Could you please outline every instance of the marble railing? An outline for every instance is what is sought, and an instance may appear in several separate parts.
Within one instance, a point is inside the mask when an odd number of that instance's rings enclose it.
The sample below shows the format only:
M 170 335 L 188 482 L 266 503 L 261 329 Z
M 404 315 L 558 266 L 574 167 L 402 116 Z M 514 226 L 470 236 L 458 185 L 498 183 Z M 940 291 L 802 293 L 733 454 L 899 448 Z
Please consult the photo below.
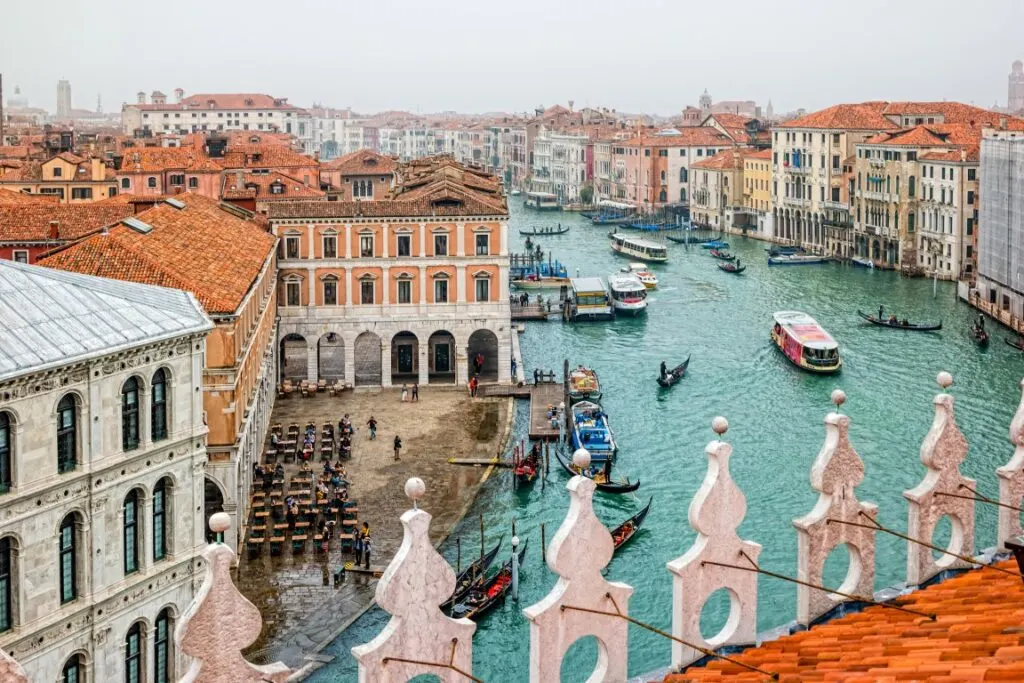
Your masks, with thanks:
M 761 545 L 736 533 L 746 514 L 746 498 L 730 475 L 731 446 L 724 438 L 729 423 L 719 416 L 711 424 L 717 437 L 705 447 L 708 463 L 704 480 L 689 506 L 688 520 L 698 535 L 689 551 L 667 564 L 672 583 L 672 666 L 684 667 L 724 647 L 752 645 L 757 641 L 758 561 Z M 546 562 L 558 579 L 546 597 L 523 611 L 530 625 L 530 681 L 536 683 L 558 680 L 562 659 L 575 640 L 595 636 L 600 654 L 590 681 L 625 681 L 627 676 L 627 629 L 632 586 L 607 580 L 601 573 L 612 557 L 613 541 L 609 531 L 595 516 L 592 506 L 595 483 L 578 475 L 567 483 L 571 503 L 566 517 L 547 547 Z M 404 532 L 403 543 L 376 586 L 376 603 L 392 616 L 383 630 L 370 642 L 353 648 L 361 683 L 400 683 L 426 673 L 451 683 L 472 680 L 472 643 L 476 626 L 471 620 L 450 618 L 438 608 L 455 590 L 455 572 L 429 541 L 430 514 L 416 506 L 426 489 L 423 480 L 411 478 L 404 488 L 414 507 L 401 516 Z M 857 500 L 856 489 L 865 477 L 865 467 L 848 436 L 850 417 L 839 412 L 847 396 L 839 389 L 831 395 L 836 409 L 825 416 L 825 440 L 812 466 L 809 480 L 819 499 L 807 514 L 793 521 L 797 537 L 797 624 L 807 626 L 846 601 L 871 600 L 875 581 L 875 542 L 877 532 L 887 530 L 874 504 Z M 913 589 L 948 569 L 976 566 L 986 560 L 974 554 L 976 483 L 962 475 L 959 468 L 967 454 L 967 442 L 956 423 L 950 375 L 943 371 L 936 379 L 943 390 L 934 397 L 934 419 L 919 452 L 925 469 L 920 484 L 904 493 L 909 509 L 906 535 L 921 542 L 907 542 L 907 587 Z M 193 660 L 182 681 L 213 682 L 300 680 L 305 671 L 292 672 L 281 664 L 253 666 L 240 653 L 257 638 L 263 622 L 259 613 L 234 587 L 229 570 L 235 554 L 229 547 L 214 542 L 204 552 L 207 573 L 199 594 L 175 630 L 176 645 Z M 1019 509 L 1024 498 L 1024 397 L 1009 428 L 1015 453 L 995 474 L 999 485 L 998 547 L 1022 532 Z M 730 614 L 721 632 L 707 639 L 700 634 L 700 614 L 706 599 L 723 588 L 731 599 Z M 822 587 L 825 558 L 843 543 L 849 548 L 849 570 L 840 587 Z M 937 521 L 949 516 L 953 529 L 948 547 L 936 558 L 930 546 Z M 0 680 L 22 683 L 29 680 L 14 661 L 0 650 Z M 230 521 L 222 512 L 210 518 L 213 531 L 224 531 Z M 576 465 L 588 466 L 590 455 L 582 448 L 572 456 Z

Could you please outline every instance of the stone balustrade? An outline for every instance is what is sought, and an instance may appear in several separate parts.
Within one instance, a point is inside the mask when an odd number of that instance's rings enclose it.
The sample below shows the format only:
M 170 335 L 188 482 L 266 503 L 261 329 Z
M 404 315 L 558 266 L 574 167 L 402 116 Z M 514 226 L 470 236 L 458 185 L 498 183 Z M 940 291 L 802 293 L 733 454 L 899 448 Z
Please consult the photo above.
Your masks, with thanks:
M 732 445 L 722 440 L 729 424 L 719 416 L 711 424 L 716 436 L 705 448 L 708 463 L 704 481 L 691 502 L 687 517 L 697 536 L 688 552 L 667 564 L 673 591 L 671 640 L 673 667 L 684 667 L 707 656 L 757 643 L 756 618 L 760 545 L 736 534 L 746 514 L 746 499 L 729 472 Z M 547 548 L 547 564 L 558 578 L 548 595 L 523 611 L 530 625 L 530 682 L 558 681 L 563 657 L 576 640 L 593 635 L 598 643 L 598 660 L 589 682 L 624 682 L 627 677 L 629 605 L 633 587 L 606 579 L 602 573 L 613 554 L 613 538 L 593 513 L 594 481 L 577 475 L 566 485 L 571 499 L 568 514 Z M 414 507 L 403 514 L 404 541 L 376 587 L 377 604 L 392 616 L 383 631 L 368 643 L 353 648 L 361 682 L 402 682 L 427 673 L 447 683 L 472 680 L 472 639 L 477 626 L 472 621 L 448 617 L 439 608 L 455 590 L 456 574 L 429 542 L 430 515 L 415 505 L 426 489 L 423 481 L 412 477 L 404 488 Z M 825 417 L 825 441 L 811 468 L 810 481 L 819 498 L 809 513 L 793 521 L 797 538 L 797 628 L 808 626 L 846 602 L 871 601 L 875 585 L 875 542 L 878 532 L 889 532 L 875 505 L 858 500 L 855 490 L 868 474 L 849 437 L 850 418 L 839 412 L 847 396 L 838 389 L 831 396 L 836 409 Z M 936 378 L 942 390 L 933 400 L 935 417 L 919 451 L 924 470 L 920 484 L 903 493 L 908 502 L 906 585 L 915 588 L 946 570 L 974 566 L 983 561 L 974 551 L 974 504 L 980 499 L 975 482 L 959 473 L 969 447 L 955 420 L 953 396 L 947 392 L 954 379 L 945 371 Z M 259 613 L 235 588 L 229 572 L 235 553 L 222 543 L 213 543 L 205 550 L 206 576 L 194 602 L 174 632 L 178 647 L 193 660 L 181 682 L 290 681 L 304 677 L 281 664 L 257 666 L 245 661 L 240 652 L 257 638 L 263 623 Z M 1024 500 L 1024 396 L 1009 427 L 1015 450 L 1008 463 L 995 472 L 999 485 L 999 546 L 1022 532 L 1018 508 Z M 732 602 L 727 623 L 719 634 L 705 640 L 699 631 L 700 614 L 707 598 L 723 588 Z M 824 562 L 831 552 L 844 543 L 850 550 L 849 570 L 840 587 L 822 585 Z M 932 536 L 941 517 L 951 518 L 954 531 L 945 553 L 935 559 Z M 0 650 L 0 680 L 27 683 L 28 679 L 16 661 Z M 225 532 L 230 521 L 222 512 L 211 517 L 211 530 Z M 589 453 L 581 449 L 573 455 L 575 465 L 589 466 Z

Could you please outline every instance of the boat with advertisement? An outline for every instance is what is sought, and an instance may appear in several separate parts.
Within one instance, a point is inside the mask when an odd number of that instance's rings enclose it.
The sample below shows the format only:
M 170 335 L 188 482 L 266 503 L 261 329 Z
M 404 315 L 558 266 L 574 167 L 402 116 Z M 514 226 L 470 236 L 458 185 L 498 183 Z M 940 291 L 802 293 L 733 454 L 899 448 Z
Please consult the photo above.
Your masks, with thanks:
M 646 264 L 633 262 L 622 268 L 622 272 L 630 272 L 637 276 L 647 289 L 652 290 L 657 288 L 659 281 L 656 275 L 647 268 Z
M 591 368 L 581 365 L 570 371 L 568 378 L 569 389 L 568 393 L 570 405 L 580 401 L 587 400 L 594 402 L 599 401 L 602 396 L 599 379 L 595 370 Z
M 774 323 L 771 333 L 771 340 L 794 365 L 807 371 L 820 374 L 831 374 L 839 371 L 842 365 L 838 349 L 838 345 L 828 332 L 823 329 L 812 317 L 805 313 L 797 311 L 781 311 L 773 314 Z
M 570 410 L 572 427 L 571 431 L 572 449 L 585 448 L 589 451 L 592 463 L 602 463 L 609 460 L 614 460 L 617 450 L 613 433 L 608 422 L 608 416 L 603 410 L 600 404 L 589 401 L 582 401 L 571 406 Z
M 524 204 L 526 207 L 538 210 L 559 210 L 560 208 L 557 195 L 546 192 L 531 191 L 526 193 L 526 197 Z
M 610 275 L 608 280 L 612 303 L 616 312 L 635 315 L 644 312 L 647 307 L 647 289 L 643 282 L 633 273 L 621 271 Z
M 648 261 L 661 262 L 668 262 L 668 253 L 665 245 L 646 239 L 634 237 L 626 234 L 613 232 L 609 234 L 612 250 L 624 255 L 643 259 Z
M 570 278 L 570 292 L 563 308 L 564 319 L 568 321 L 589 321 L 612 320 L 614 316 L 614 309 L 611 303 L 610 297 L 603 281 L 597 277 Z

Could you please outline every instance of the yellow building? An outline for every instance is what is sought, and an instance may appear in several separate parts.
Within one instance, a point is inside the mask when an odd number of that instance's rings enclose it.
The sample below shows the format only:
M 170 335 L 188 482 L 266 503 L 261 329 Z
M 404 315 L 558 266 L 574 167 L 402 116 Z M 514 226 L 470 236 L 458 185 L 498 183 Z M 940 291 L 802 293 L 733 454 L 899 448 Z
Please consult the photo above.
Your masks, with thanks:
M 117 185 L 113 169 L 108 168 L 102 159 L 81 157 L 69 152 L 63 152 L 43 162 L 24 161 L 17 165 L 0 164 L 0 188 L 32 194 L 55 195 L 64 203 L 82 203 L 104 199 L 117 195 Z
M 743 176 L 743 205 L 747 215 L 747 221 L 748 228 L 756 228 L 757 236 L 767 239 L 771 236 L 770 225 L 766 224 L 772 210 L 771 190 L 772 172 L 772 156 L 770 148 L 754 152 L 749 152 L 744 155 Z
M 713 157 L 691 165 L 691 221 L 698 227 L 732 232 L 743 229 L 745 225 L 745 217 L 742 186 L 744 163 L 744 149 L 726 149 Z

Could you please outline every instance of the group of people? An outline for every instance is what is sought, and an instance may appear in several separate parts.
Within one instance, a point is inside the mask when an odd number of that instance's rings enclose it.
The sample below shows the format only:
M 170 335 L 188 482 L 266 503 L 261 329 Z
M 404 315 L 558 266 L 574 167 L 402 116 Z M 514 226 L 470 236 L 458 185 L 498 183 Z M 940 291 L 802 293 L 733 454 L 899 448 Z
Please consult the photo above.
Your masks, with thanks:
M 894 314 L 890 314 L 887 319 L 884 316 L 884 306 L 880 304 L 878 312 L 878 321 L 886 322 L 890 325 L 897 325 L 908 326 L 910 322 L 906 318 L 899 320 Z
M 401 393 L 401 402 L 410 402 L 410 393 L 407 385 L 403 383 Z M 413 383 L 411 391 L 411 402 L 418 402 L 419 394 L 419 387 L 418 383 Z
M 354 541 L 355 563 L 356 566 L 364 565 L 365 569 L 369 570 L 372 550 L 372 545 L 368 523 L 363 522 L 361 529 L 355 535 Z

